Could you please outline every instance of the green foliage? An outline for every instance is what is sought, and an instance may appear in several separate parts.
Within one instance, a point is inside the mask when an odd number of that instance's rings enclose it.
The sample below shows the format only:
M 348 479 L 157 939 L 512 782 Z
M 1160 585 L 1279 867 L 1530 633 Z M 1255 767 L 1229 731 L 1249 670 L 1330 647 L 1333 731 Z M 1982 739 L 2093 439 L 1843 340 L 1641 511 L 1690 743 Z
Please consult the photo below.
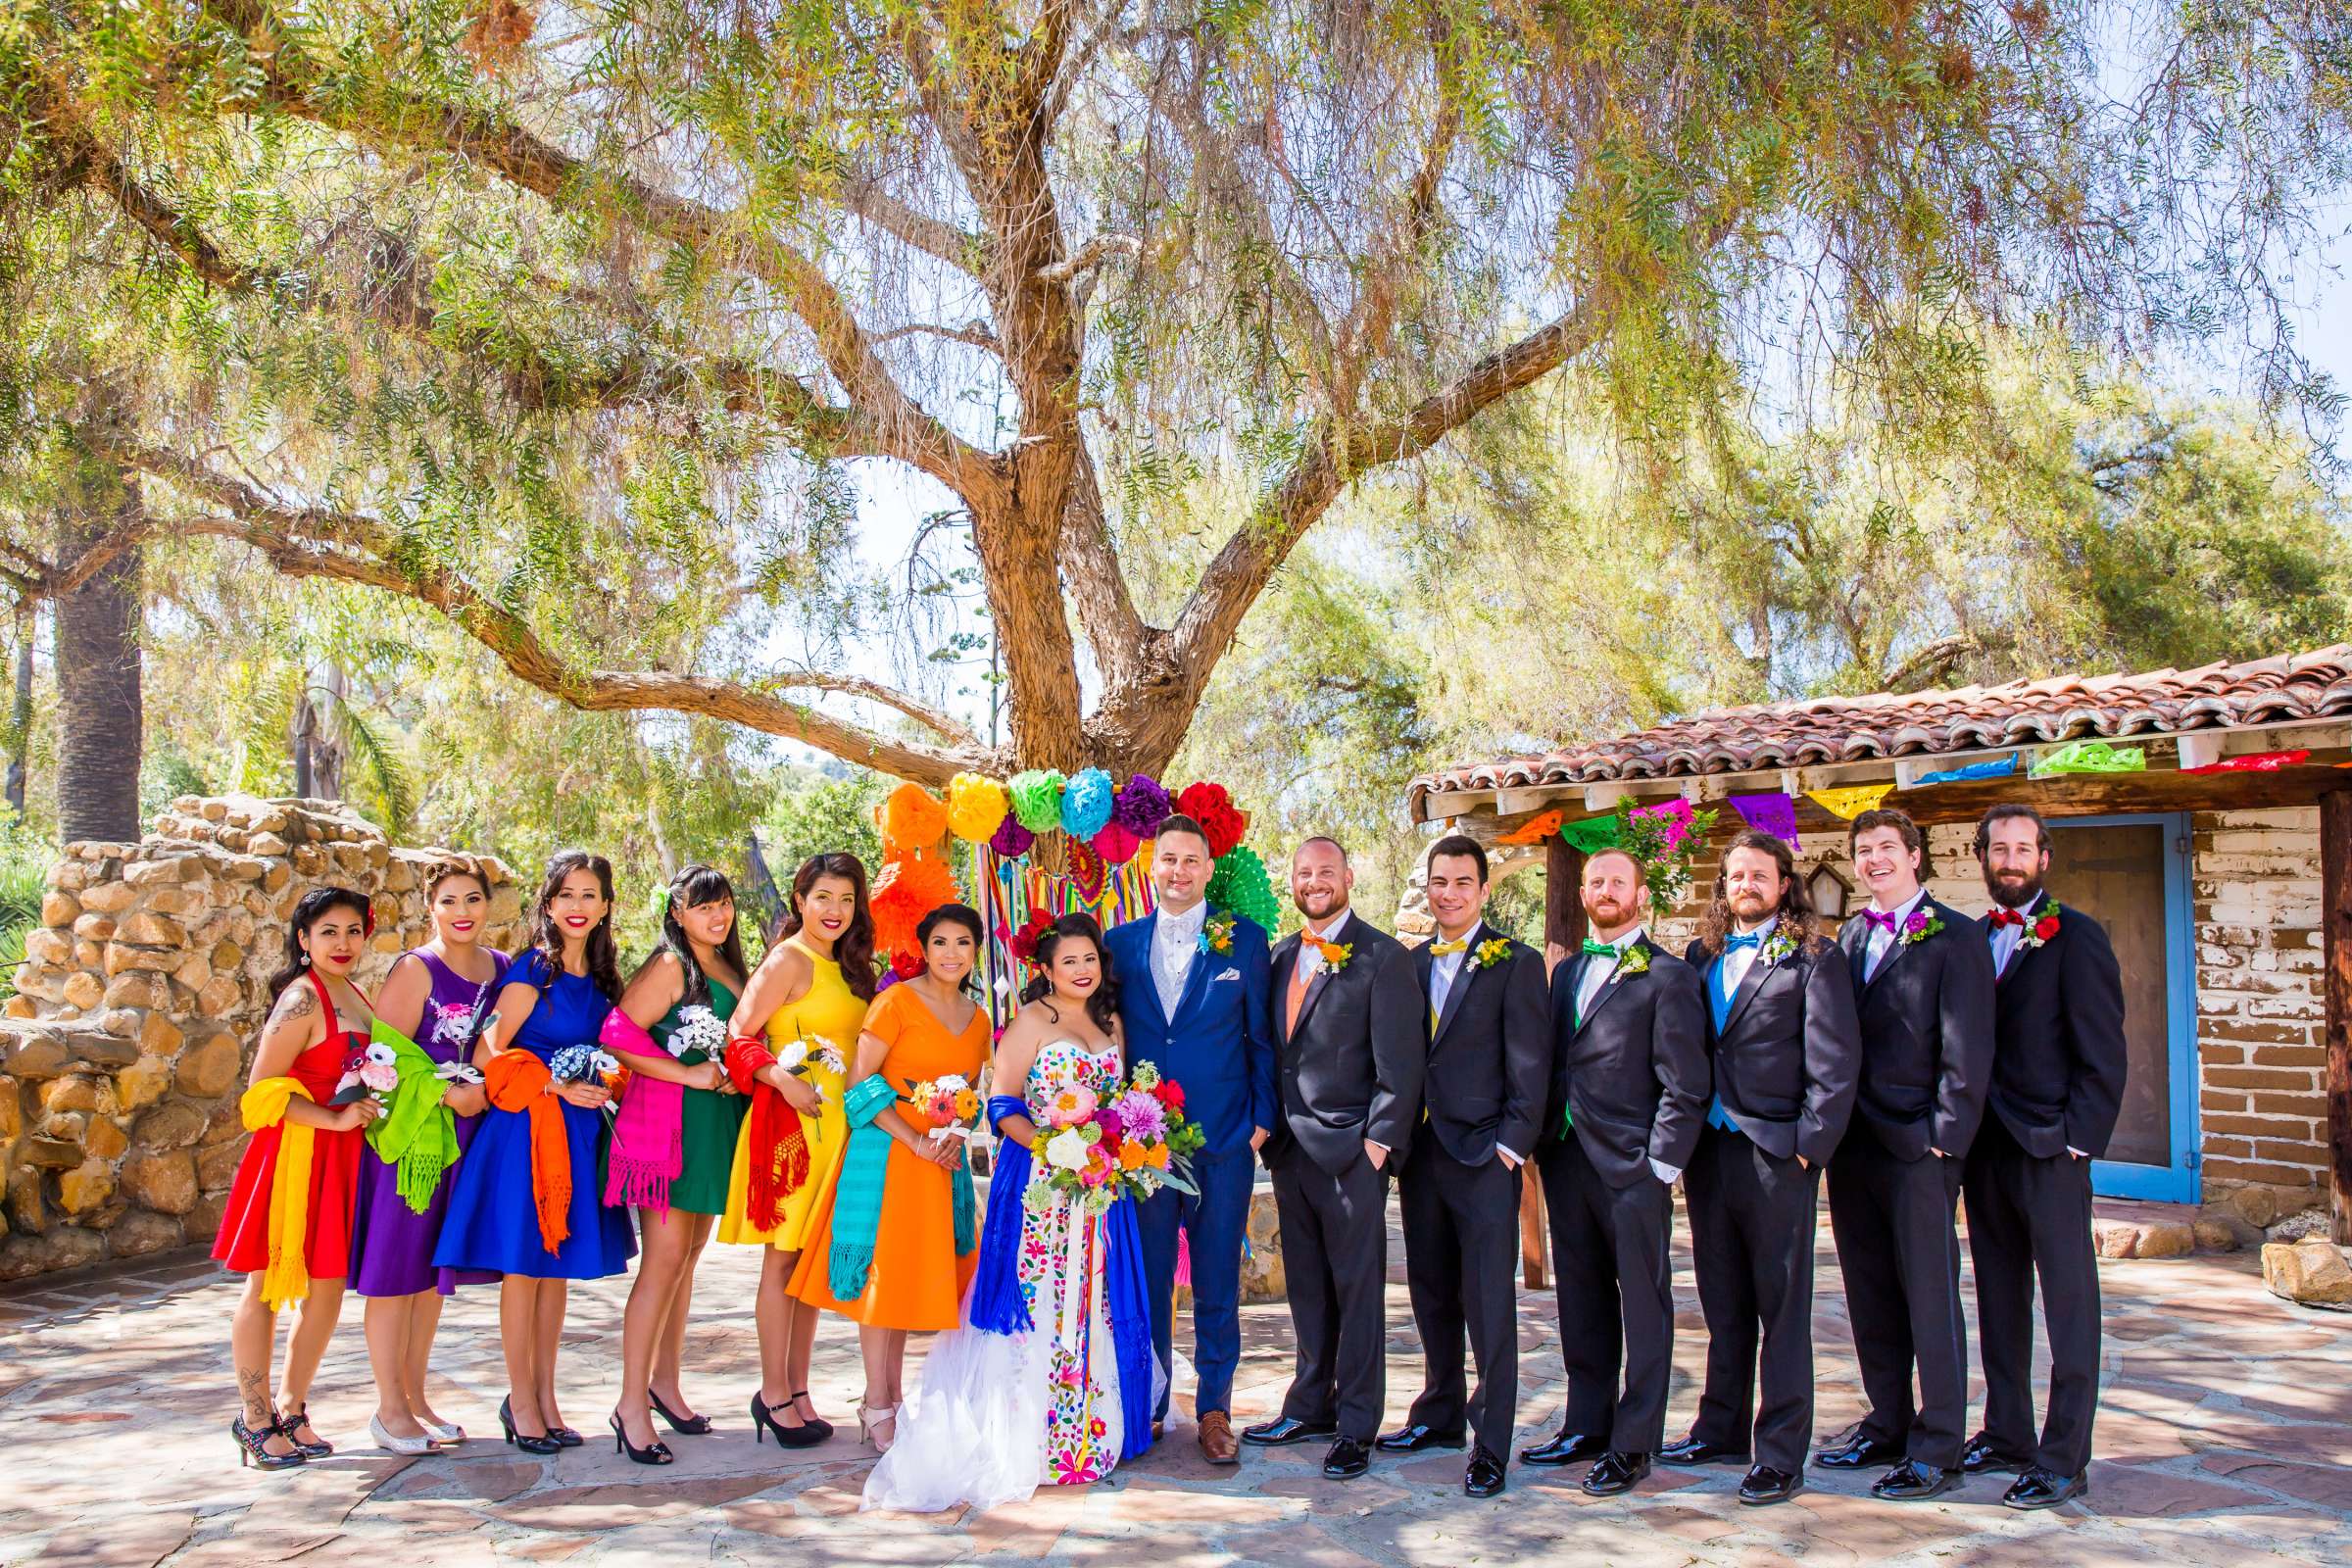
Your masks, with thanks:
M 40 924 L 40 911 L 50 869 L 57 859 L 59 847 L 16 814 L 0 807 L 0 1001 L 14 994 L 13 976 L 23 959 L 26 935 Z
M 847 852 L 858 858 L 871 874 L 881 868 L 882 847 L 873 814 L 894 782 L 873 772 L 795 769 L 779 778 L 774 799 L 762 819 L 760 838 L 780 894 L 788 895 L 793 874 L 805 860 L 818 854 Z

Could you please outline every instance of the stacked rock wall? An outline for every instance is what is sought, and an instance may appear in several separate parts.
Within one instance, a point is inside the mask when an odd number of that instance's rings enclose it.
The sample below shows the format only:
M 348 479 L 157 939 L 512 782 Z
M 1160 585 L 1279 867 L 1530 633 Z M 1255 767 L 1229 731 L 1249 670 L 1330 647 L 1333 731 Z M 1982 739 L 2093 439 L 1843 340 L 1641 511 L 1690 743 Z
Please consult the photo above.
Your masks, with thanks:
M 376 928 L 357 980 L 371 995 L 397 955 L 428 934 L 423 883 L 450 852 L 400 848 L 339 802 L 236 797 L 176 800 L 139 844 L 71 844 L 51 873 L 38 927 L 28 934 L 13 996 L 0 1012 L 0 1280 L 211 1241 L 245 1140 L 237 1105 L 269 1002 L 267 979 L 283 963 L 285 920 L 299 898 L 319 884 L 350 886 L 370 898 Z M 520 894 L 498 861 L 480 860 L 493 898 L 483 942 L 510 947 L 520 918 Z

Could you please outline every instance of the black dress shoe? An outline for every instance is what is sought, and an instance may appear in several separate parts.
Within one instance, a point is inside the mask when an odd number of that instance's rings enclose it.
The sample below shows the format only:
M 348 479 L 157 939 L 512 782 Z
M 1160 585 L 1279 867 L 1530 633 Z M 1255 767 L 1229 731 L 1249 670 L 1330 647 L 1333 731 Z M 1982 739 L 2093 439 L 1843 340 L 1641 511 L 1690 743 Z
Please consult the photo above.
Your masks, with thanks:
M 1857 1433 L 1840 1439 L 1815 1454 L 1813 1462 L 1823 1467 L 1845 1470 L 1857 1470 L 1899 1462 L 1906 1457 L 1903 1446 Z
M 1599 1457 L 1605 1450 L 1605 1446 L 1599 1438 L 1564 1430 L 1544 1444 L 1520 1450 L 1520 1462 L 1533 1465 L 1557 1466 Z
M 1491 1497 L 1502 1492 L 1505 1486 L 1505 1468 L 1503 1460 L 1478 1445 L 1473 1447 L 1465 1474 L 1464 1491 L 1466 1495 L 1476 1498 Z
M 1794 1473 L 1759 1464 L 1749 1470 L 1739 1488 L 1738 1498 L 1743 1505 L 1767 1505 L 1788 1500 L 1799 1487 L 1799 1477 Z
M 2021 1473 L 2030 1467 L 2027 1461 L 2010 1456 L 1996 1446 L 1988 1434 L 1980 1432 L 1969 1440 L 1963 1453 L 1961 1467 L 1964 1473 L 1971 1475 L 1990 1473 Z
M 1961 1472 L 1905 1458 L 1886 1473 L 1871 1489 L 1872 1495 L 1883 1500 L 1925 1500 L 1941 1494 L 1959 1484 Z
M 1459 1449 L 1465 1446 L 1466 1434 L 1458 1430 L 1448 1434 L 1441 1433 L 1425 1423 L 1410 1423 L 1404 1427 L 1377 1438 L 1375 1446 L 1383 1451 L 1400 1453 L 1436 1447 Z
M 1283 1446 L 1318 1439 L 1332 1438 L 1337 1435 L 1336 1425 L 1306 1423 L 1288 1417 L 1280 1417 L 1274 1420 L 1253 1425 L 1244 1429 L 1242 1435 L 1243 1441 L 1259 1446 Z
M 2050 1508 L 2087 1494 L 2086 1479 L 2083 1475 L 2065 1477 L 2040 1466 L 2034 1466 L 2027 1469 L 2001 1497 L 2003 1506 L 2023 1511 Z
M 1335 1441 L 1326 1457 L 1322 1473 L 1328 1478 L 1339 1480 L 1352 1479 L 1363 1475 L 1368 1471 L 1369 1449 L 1365 1444 L 1353 1438 L 1342 1436 Z
M 1660 1461 L 1680 1466 L 1694 1466 L 1719 1463 L 1746 1463 L 1749 1459 L 1748 1451 L 1706 1442 L 1692 1435 L 1669 1444 L 1659 1450 L 1657 1457 Z
M 1650 1472 L 1652 1458 L 1646 1453 L 1613 1450 L 1603 1454 L 1594 1464 L 1581 1484 L 1583 1492 L 1595 1496 L 1613 1495 L 1628 1491 Z

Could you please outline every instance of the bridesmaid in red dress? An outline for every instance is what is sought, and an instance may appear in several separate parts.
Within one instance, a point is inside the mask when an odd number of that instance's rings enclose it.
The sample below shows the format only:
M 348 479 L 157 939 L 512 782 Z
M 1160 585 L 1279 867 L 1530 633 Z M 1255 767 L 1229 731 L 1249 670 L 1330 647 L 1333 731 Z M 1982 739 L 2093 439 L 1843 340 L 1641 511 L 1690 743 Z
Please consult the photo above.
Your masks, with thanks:
M 336 1087 L 367 1048 L 371 1011 L 351 980 L 373 925 L 367 899 L 350 889 L 323 887 L 303 895 L 288 925 L 285 965 L 271 980 L 273 1003 L 261 1034 L 241 1110 L 251 1137 L 233 1184 L 212 1255 L 249 1278 L 232 1322 L 231 1348 L 243 1410 L 230 1426 L 243 1462 L 280 1470 L 332 1452 L 307 1419 L 307 1394 L 342 1306 L 365 1127 L 381 1112 L 371 1096 L 333 1107 Z M 299 1302 L 284 1366 L 282 1414 L 270 1387 L 276 1308 Z

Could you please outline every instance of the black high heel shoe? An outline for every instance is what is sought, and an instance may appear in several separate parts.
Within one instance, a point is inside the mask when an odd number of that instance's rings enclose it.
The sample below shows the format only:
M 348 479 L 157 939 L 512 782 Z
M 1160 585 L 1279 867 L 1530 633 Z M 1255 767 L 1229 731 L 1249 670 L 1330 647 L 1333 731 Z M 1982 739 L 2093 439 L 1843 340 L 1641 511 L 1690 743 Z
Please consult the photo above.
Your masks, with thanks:
M 271 1435 L 281 1435 L 275 1420 L 258 1430 L 249 1426 L 240 1414 L 233 1419 L 229 1431 L 239 1446 L 240 1467 L 257 1466 L 268 1472 L 300 1466 L 308 1461 L 299 1449 L 283 1454 L 272 1453 L 264 1446 Z
M 511 1408 L 511 1396 L 503 1399 L 498 1413 L 507 1444 L 517 1447 L 525 1452 L 540 1455 L 555 1454 L 561 1446 L 551 1433 L 535 1436 L 518 1434 Z
M 616 1439 L 616 1450 L 624 1453 L 632 1462 L 643 1465 L 666 1465 L 673 1462 L 674 1456 L 664 1444 L 658 1440 L 645 1447 L 638 1447 L 629 1441 L 618 1413 L 614 1412 L 609 1420 Z
M 584 1446 L 584 1437 L 577 1431 L 566 1426 L 557 1425 L 549 1425 L 548 1436 L 561 1447 L 578 1447 Z
M 307 1405 L 283 1413 L 277 1418 L 276 1429 L 306 1459 L 323 1458 L 332 1455 L 334 1449 L 330 1443 L 318 1439 L 305 1443 L 295 1436 L 295 1429 L 307 1425 Z
M 835 1429 L 831 1424 L 819 1418 L 811 1416 L 803 1418 L 805 1427 L 819 1433 L 819 1441 L 831 1438 Z M 797 1411 L 798 1401 L 811 1398 L 808 1391 L 801 1391 L 791 1396 Z
M 708 1415 L 698 1414 L 682 1417 L 670 1410 L 657 1393 L 649 1387 L 647 1396 L 653 1410 L 662 1418 L 674 1432 L 683 1435 L 707 1435 L 713 1429 Z
M 781 1447 L 792 1448 L 811 1446 L 823 1442 L 830 1434 L 830 1428 L 820 1431 L 813 1425 L 807 1424 L 788 1428 L 778 1421 L 760 1394 L 756 1393 L 751 1399 L 750 1411 L 755 1429 L 755 1445 L 759 1444 L 762 1430 L 773 1435 Z

